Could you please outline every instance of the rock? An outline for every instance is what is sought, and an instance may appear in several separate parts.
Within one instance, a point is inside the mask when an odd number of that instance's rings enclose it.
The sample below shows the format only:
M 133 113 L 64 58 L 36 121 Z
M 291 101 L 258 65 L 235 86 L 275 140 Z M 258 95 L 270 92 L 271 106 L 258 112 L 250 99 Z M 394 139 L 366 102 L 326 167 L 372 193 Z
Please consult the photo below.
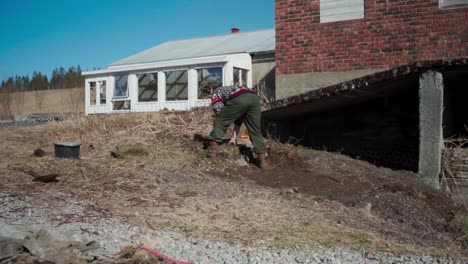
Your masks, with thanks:
M 15 115 L 14 117 L 14 121 L 17 122 L 25 122 L 29 120 L 30 118 L 27 116 L 19 115 Z
M 183 187 L 178 187 L 175 189 L 175 193 L 180 196 L 183 197 L 187 197 L 196 196 L 197 194 L 197 192 L 195 190 L 188 186 L 181 186 Z
M 111 155 L 115 158 L 118 158 L 123 159 L 128 156 L 145 156 L 149 154 L 149 150 L 145 148 L 137 145 L 123 144 L 124 145 L 119 145 L 115 147 L 115 149 L 111 151 Z
M 8 167 L 8 163 L 6 161 L 0 160 L 0 169 L 3 169 Z
M 245 158 L 241 158 L 243 157 L 240 158 L 235 161 L 235 164 L 241 167 L 247 166 L 249 165 Z
M 47 154 L 46 153 L 43 149 L 39 148 L 38 148 L 34 150 L 33 155 L 33 156 L 38 157 L 43 157 Z

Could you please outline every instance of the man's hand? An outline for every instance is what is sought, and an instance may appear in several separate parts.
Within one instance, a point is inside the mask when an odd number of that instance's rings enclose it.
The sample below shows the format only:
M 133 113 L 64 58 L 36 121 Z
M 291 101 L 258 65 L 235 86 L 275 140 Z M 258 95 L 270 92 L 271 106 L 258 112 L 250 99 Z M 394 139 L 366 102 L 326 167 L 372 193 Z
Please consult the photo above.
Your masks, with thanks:
M 236 137 L 232 137 L 228 143 L 228 145 L 236 145 Z

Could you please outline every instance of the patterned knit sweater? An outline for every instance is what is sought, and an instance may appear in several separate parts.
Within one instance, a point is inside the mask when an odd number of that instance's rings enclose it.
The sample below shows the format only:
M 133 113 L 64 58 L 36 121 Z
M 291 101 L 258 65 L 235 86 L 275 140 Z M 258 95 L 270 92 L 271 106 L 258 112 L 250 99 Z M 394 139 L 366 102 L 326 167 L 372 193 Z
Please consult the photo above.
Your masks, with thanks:
M 247 87 L 232 85 L 230 86 L 225 86 L 217 88 L 213 93 L 211 98 L 211 102 L 212 108 L 215 113 L 215 114 L 219 113 L 226 103 L 228 101 L 243 93 L 252 93 L 256 94 L 256 91 Z

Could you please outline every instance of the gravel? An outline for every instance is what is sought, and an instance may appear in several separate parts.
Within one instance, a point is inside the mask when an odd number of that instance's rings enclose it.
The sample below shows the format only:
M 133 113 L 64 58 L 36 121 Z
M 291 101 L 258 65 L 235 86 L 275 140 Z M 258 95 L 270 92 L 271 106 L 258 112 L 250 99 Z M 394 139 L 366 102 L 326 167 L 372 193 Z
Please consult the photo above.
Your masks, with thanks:
M 64 193 L 57 193 L 59 204 L 51 208 L 47 203 L 30 197 L 13 197 L 5 193 L 0 193 L 0 220 L 12 224 L 28 224 L 37 227 L 51 229 L 62 234 L 68 239 L 72 238 L 87 240 L 96 240 L 101 244 L 101 248 L 95 252 L 98 256 L 111 258 L 125 246 L 136 246 L 147 240 L 146 246 L 173 258 L 194 263 L 338 263 L 468 263 L 468 260 L 454 260 L 444 257 L 433 257 L 425 255 L 398 255 L 388 252 L 373 252 L 359 251 L 348 248 L 328 248 L 322 247 L 306 249 L 273 249 L 267 245 L 251 246 L 234 245 L 225 242 L 203 239 L 187 236 L 171 230 L 152 230 L 145 226 L 133 226 L 128 224 L 124 218 L 115 217 L 105 218 L 95 216 L 70 219 L 65 216 L 79 215 L 88 204 L 83 201 L 74 201 Z
M 64 115 L 51 115 L 44 114 L 37 116 L 33 117 L 23 116 L 15 116 L 14 120 L 12 120 L 0 122 L 0 129 L 1 127 L 22 126 L 33 126 L 45 124 L 49 122 L 56 121 L 56 122 L 60 121 L 64 121 L 69 119 L 69 117 Z M 17 117 L 22 117 L 20 118 Z

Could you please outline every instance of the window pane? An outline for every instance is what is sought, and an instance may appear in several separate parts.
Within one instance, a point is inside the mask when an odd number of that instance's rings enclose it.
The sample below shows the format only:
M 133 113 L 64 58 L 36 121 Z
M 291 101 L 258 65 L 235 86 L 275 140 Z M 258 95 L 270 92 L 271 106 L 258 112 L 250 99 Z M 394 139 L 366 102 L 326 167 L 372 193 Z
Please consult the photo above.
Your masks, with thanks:
M 153 101 L 157 101 L 158 88 L 158 84 L 157 73 L 147 73 L 145 74 L 139 74 L 137 75 L 138 79 L 138 101 L 144 102 Z
M 122 101 L 114 101 L 113 104 L 113 110 L 130 110 L 130 100 L 126 100 Z
M 217 67 L 215 68 L 198 69 L 197 71 L 198 77 L 198 97 L 199 99 L 203 99 L 210 98 L 212 90 L 214 91 L 217 88 L 222 86 L 222 67 Z
M 234 68 L 233 74 L 234 76 L 233 75 L 234 79 L 233 77 L 234 83 L 236 85 L 240 85 L 239 75 L 240 73 L 240 69 L 238 68 Z
M 241 73 L 242 78 L 241 83 L 242 86 L 247 86 L 247 76 L 248 70 L 242 69 L 242 75 Z
M 96 82 L 89 82 L 90 88 L 90 105 L 95 105 L 96 103 Z
M 172 71 L 170 72 L 166 72 L 166 100 L 170 101 L 179 100 L 187 100 L 188 98 L 188 72 L 186 71 Z
M 468 0 L 439 0 L 439 7 L 442 8 L 460 8 L 467 7 L 468 5 Z
M 127 75 L 118 75 L 116 76 L 115 77 L 115 82 L 114 97 L 128 97 L 128 89 L 127 85 L 128 81 Z
M 106 104 L 106 81 L 100 81 L 100 104 Z

